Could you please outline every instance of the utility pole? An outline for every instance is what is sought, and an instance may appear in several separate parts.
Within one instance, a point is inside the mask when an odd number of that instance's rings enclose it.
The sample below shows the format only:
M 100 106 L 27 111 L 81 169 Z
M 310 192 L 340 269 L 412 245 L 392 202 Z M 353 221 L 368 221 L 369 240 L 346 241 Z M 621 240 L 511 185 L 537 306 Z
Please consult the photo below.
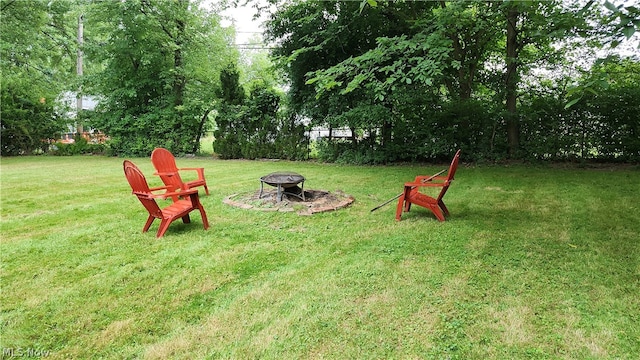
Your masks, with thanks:
M 82 78 L 83 72 L 83 54 L 82 50 L 83 42 L 83 14 L 80 14 L 78 18 L 78 22 L 77 39 L 78 43 L 77 56 L 77 65 L 76 67 L 78 79 Z M 83 125 L 82 121 L 80 117 L 83 109 L 83 102 L 82 89 L 81 84 L 78 89 L 76 101 L 76 125 L 77 133 L 81 134 L 84 132 Z

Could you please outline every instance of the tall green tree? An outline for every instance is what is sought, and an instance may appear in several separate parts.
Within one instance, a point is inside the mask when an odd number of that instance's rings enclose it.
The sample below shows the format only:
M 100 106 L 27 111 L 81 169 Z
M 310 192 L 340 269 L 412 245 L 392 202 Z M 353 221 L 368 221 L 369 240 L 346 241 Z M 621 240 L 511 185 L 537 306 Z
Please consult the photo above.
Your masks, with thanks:
M 263 85 L 270 88 L 275 87 L 285 88 L 285 85 L 282 78 L 282 72 L 274 66 L 269 53 L 266 49 L 262 49 L 263 46 L 261 37 L 255 37 L 249 40 L 249 43 L 257 49 L 253 49 L 242 54 L 238 65 L 241 73 L 241 82 L 248 88 L 252 88 L 256 86 Z
M 73 2 L 64 0 L 35 0 L 31 1 L 9 0 L 0 0 L 0 69 L 2 73 L 1 100 L 1 129 L 2 155 L 14 155 L 26 153 L 45 146 L 43 140 L 57 138 L 63 129 L 66 122 L 63 116 L 64 110 L 57 105 L 61 94 L 69 84 L 75 69 L 75 33 L 70 25 L 72 21 Z
M 557 46 L 561 42 L 579 34 L 584 34 L 590 28 L 585 18 L 586 14 L 580 7 L 565 8 L 559 0 L 539 2 L 519 1 L 505 1 L 502 5 L 506 30 L 504 57 L 505 64 L 504 79 L 504 96 L 506 115 L 506 130 L 510 157 L 517 157 L 520 144 L 519 115 L 517 109 L 518 97 L 520 93 L 522 76 L 532 69 L 534 64 L 540 64 L 541 59 L 548 65 L 553 63 L 565 49 Z
M 162 146 L 175 153 L 189 153 L 198 148 L 200 135 L 204 129 L 208 113 L 213 109 L 219 71 L 229 58 L 237 57 L 237 53 L 229 46 L 231 35 L 219 26 L 219 16 L 201 9 L 199 1 L 179 0 L 167 1 L 131 0 L 122 2 L 108 1 L 93 2 L 87 17 L 87 26 L 93 26 L 104 38 L 88 39 L 86 49 L 89 58 L 102 64 L 103 70 L 87 78 L 87 84 L 93 92 L 101 96 L 98 115 L 93 121 L 94 126 L 106 132 L 112 139 L 111 146 L 115 154 L 148 155 L 156 146 Z
M 230 63 L 220 72 L 220 86 L 217 90 L 217 95 L 220 100 L 217 107 L 218 114 L 216 118 L 216 129 L 214 133 L 215 140 L 213 144 L 214 151 L 222 158 L 242 158 L 242 149 L 241 147 L 243 135 L 242 123 L 243 113 L 243 106 L 246 96 L 245 90 L 240 83 L 240 74 L 235 63 Z

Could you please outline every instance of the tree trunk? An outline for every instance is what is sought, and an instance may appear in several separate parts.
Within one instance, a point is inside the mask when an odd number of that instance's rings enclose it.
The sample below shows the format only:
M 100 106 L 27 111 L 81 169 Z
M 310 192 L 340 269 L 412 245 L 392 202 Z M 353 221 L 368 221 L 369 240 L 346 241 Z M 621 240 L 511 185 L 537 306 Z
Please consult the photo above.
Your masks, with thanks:
M 185 21 L 181 19 L 177 19 L 176 22 L 177 32 L 175 41 L 176 45 L 176 49 L 174 51 L 174 63 L 175 77 L 173 86 L 174 100 L 174 105 L 179 106 L 183 105 L 183 100 L 186 83 L 184 73 L 185 69 L 184 69 L 182 48 L 184 44 L 185 28 Z
M 198 149 L 203 129 L 209 114 L 213 109 L 210 109 L 205 112 L 200 121 L 198 131 L 192 152 L 194 155 L 198 150 Z
M 174 67 L 175 75 L 173 83 L 174 111 L 177 116 L 178 120 L 174 127 L 177 130 L 186 126 L 191 127 L 185 124 L 186 117 L 184 115 L 182 108 L 184 104 L 184 95 L 186 86 L 186 82 L 183 55 L 183 48 L 185 41 L 186 22 L 184 16 L 184 12 L 180 11 L 175 21 L 176 28 L 175 43 L 176 47 L 174 51 Z M 192 133 L 192 139 L 197 139 L 194 143 L 194 148 L 198 148 L 200 135 Z M 186 10 L 188 3 L 183 0 L 179 0 L 177 4 Z M 180 136 L 176 136 L 177 144 L 180 140 Z M 180 132 L 176 131 L 176 135 Z
M 357 148 L 358 143 L 356 133 L 356 128 L 354 127 L 350 127 L 351 137 L 351 141 L 354 148 L 354 149 Z
M 84 15 L 80 14 L 78 17 L 77 42 L 78 43 L 77 56 L 76 72 L 79 79 L 83 76 L 83 51 L 82 47 L 84 42 Z M 83 126 L 83 121 L 82 117 L 83 109 L 83 102 L 82 87 L 80 86 L 76 95 L 76 132 L 81 135 L 82 135 L 84 131 Z
M 512 158 L 516 157 L 519 147 L 519 124 L 516 101 L 517 101 L 518 63 L 518 41 L 517 22 L 520 14 L 517 8 L 513 7 L 508 8 L 507 17 L 506 62 L 507 69 L 505 81 L 506 103 L 506 114 L 507 135 L 509 155 Z

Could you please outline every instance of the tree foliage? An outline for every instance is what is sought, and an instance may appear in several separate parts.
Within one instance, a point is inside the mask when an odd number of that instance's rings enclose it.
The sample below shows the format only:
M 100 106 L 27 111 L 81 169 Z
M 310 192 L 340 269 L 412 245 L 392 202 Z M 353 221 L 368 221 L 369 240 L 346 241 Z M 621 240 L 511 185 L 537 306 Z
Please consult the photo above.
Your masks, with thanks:
M 360 12 L 360 3 L 351 1 L 310 1 L 279 4 L 266 25 L 266 39 L 280 44 L 272 51 L 277 63 L 286 75 L 289 85 L 288 93 L 291 109 L 302 116 L 310 118 L 313 124 L 325 124 L 330 127 L 351 127 L 340 114 L 360 105 L 367 106 L 373 105 L 371 89 L 360 89 L 356 91 L 345 91 L 341 97 L 316 95 L 314 87 L 307 82 L 307 74 L 347 61 L 376 47 L 376 39 L 386 34 L 400 34 L 411 31 L 410 24 L 415 17 L 415 11 L 423 11 L 421 5 L 416 2 L 389 2 L 377 8 L 370 8 L 365 12 Z M 370 73 L 354 79 L 354 85 L 366 77 L 371 78 Z M 382 124 L 383 128 L 389 124 Z
M 611 46 L 614 47 L 618 46 L 622 41 L 631 39 L 633 35 L 640 32 L 640 7 L 636 4 L 632 4 L 625 2 L 616 5 L 619 1 L 610 1 L 606 0 L 603 5 L 609 12 L 604 21 L 611 26 Z M 592 5 L 593 1 L 589 1 L 589 5 Z M 640 50 L 640 41 L 637 46 Z
M 163 146 L 178 154 L 196 152 L 213 110 L 217 110 L 216 150 L 223 157 L 275 157 L 300 159 L 306 157 L 304 125 L 351 129 L 349 139 L 324 141 L 319 147 L 324 160 L 373 163 L 450 158 L 454 150 L 461 147 L 472 160 L 505 158 L 558 159 L 583 158 L 638 161 L 638 82 L 633 75 L 639 59 L 608 59 L 574 65 L 567 56 L 573 48 L 611 46 L 632 38 L 638 29 L 638 6 L 617 0 L 570 3 L 563 1 L 315 1 L 267 0 L 270 18 L 266 25 L 266 40 L 273 45 L 273 69 L 266 57 L 241 58 L 231 46 L 233 31 L 221 28 L 217 14 L 202 9 L 200 0 L 141 0 L 119 1 L 70 0 L 0 0 L 2 15 L 0 39 L 2 155 L 24 154 L 47 146 L 42 140 L 54 137 L 73 119 L 65 119 L 59 100 L 65 89 L 98 96 L 101 104 L 87 125 L 105 131 L 111 138 L 110 150 L 117 155 L 147 155 L 154 147 Z M 81 82 L 75 75 L 77 18 L 85 13 L 85 75 Z M 228 63 L 244 63 L 242 75 L 232 68 L 221 71 Z M 278 88 L 279 74 L 285 74 L 286 96 Z
M 362 86 L 374 90 L 375 100 L 383 101 L 388 93 L 401 87 L 422 88 L 425 93 L 439 89 L 447 89 L 445 101 L 468 101 L 478 86 L 477 79 L 479 72 L 490 65 L 496 67 L 504 74 L 502 84 L 492 90 L 505 102 L 505 123 L 510 155 L 515 156 L 519 146 L 519 136 L 517 102 L 520 78 L 543 53 L 548 62 L 554 52 L 550 45 L 553 41 L 566 37 L 569 31 L 580 25 L 579 21 L 569 21 L 571 13 L 564 10 L 557 1 L 541 2 L 442 2 L 428 4 L 424 7 L 435 6 L 432 11 L 423 13 L 414 23 L 414 34 L 411 38 L 404 34 L 393 37 L 380 37 L 376 48 L 356 57 L 348 59 L 334 66 L 316 71 L 307 84 L 318 82 L 317 90 L 320 95 L 335 87 L 342 87 L 341 94 L 347 93 Z M 463 132 L 469 124 L 463 123 Z
M 624 59 L 615 56 L 597 63 L 590 71 L 582 75 L 579 82 L 598 84 L 593 91 L 585 93 L 581 101 L 570 107 L 565 106 L 564 95 L 562 91 L 540 93 L 524 104 L 526 116 L 523 121 L 525 138 L 523 148 L 529 158 L 554 160 L 591 159 L 603 161 L 640 161 L 640 119 L 637 114 L 640 110 L 640 62 L 628 58 Z M 602 84 L 599 80 L 595 83 L 593 79 L 600 79 L 603 72 L 608 74 L 609 81 Z
M 56 100 L 68 84 L 69 74 L 74 70 L 75 50 L 73 33 L 70 32 L 69 21 L 73 19 L 71 11 L 71 2 L 62 0 L 52 1 L 36 0 L 32 1 L 0 0 L 1 15 L 0 28 L 0 68 L 2 72 L 1 101 L 1 129 L 2 155 L 28 154 L 37 149 L 46 148 L 46 140 L 57 138 L 64 127 L 63 109 L 56 106 Z
M 87 85 L 93 92 L 104 95 L 92 124 L 112 137 L 111 147 L 114 154 L 147 155 L 157 146 L 162 146 L 177 154 L 189 153 L 198 148 L 200 135 L 208 113 L 213 107 L 218 78 L 217 73 L 225 59 L 235 56 L 228 46 L 229 39 L 219 25 L 217 16 L 201 9 L 196 2 L 186 0 L 164 1 L 133 0 L 122 2 L 107 1 L 94 3 L 87 18 L 101 36 L 86 43 L 88 56 L 102 64 L 103 70 L 87 78 Z
M 295 108 L 318 124 L 333 127 L 349 127 L 354 135 L 350 143 L 323 144 L 321 148 L 329 153 L 326 158 L 336 160 L 342 155 L 370 162 L 447 158 L 457 148 L 462 148 L 471 158 L 484 159 L 535 157 L 534 152 L 521 147 L 521 138 L 530 147 L 532 115 L 528 106 L 536 100 L 530 90 L 532 77 L 538 78 L 541 70 L 568 66 L 565 55 L 575 46 L 598 45 L 592 39 L 604 30 L 593 27 L 601 18 L 586 7 L 554 0 L 541 2 L 520 1 L 392 2 L 386 1 L 334 2 L 329 5 L 318 2 L 284 2 L 272 15 L 266 30 L 278 47 L 273 51 L 293 83 L 292 95 L 303 105 Z M 563 88 L 547 88 L 560 99 L 567 91 Z M 381 21 L 373 26 L 376 30 L 359 32 L 374 19 Z M 347 32 L 349 40 L 337 41 Z M 357 43 L 367 44 L 363 46 L 343 46 Z
M 248 97 L 245 97 L 245 91 L 239 81 L 240 75 L 235 65 L 231 64 L 220 73 L 221 87 L 219 93 L 220 100 L 216 122 L 217 128 L 214 133 L 215 139 L 213 146 L 215 151 L 220 157 L 225 159 L 236 158 L 254 159 L 259 158 L 277 158 L 299 160 L 306 158 L 307 152 L 307 142 L 304 134 L 305 128 L 295 116 L 288 116 L 282 105 L 282 94 L 263 83 L 255 83 Z

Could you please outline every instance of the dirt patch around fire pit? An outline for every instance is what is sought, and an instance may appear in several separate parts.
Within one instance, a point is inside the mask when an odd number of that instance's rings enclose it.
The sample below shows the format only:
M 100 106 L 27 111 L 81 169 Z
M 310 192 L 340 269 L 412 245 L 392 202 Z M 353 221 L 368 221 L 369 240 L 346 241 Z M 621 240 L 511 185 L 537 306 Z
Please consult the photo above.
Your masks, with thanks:
M 264 190 L 260 198 L 260 191 L 251 192 L 242 194 L 234 194 L 227 197 L 222 201 L 226 204 L 245 209 L 249 209 L 265 211 L 294 212 L 300 215 L 310 215 L 317 213 L 337 210 L 348 206 L 355 201 L 354 197 L 339 190 L 334 192 L 319 190 L 304 190 L 305 196 L 305 201 L 294 196 L 283 194 L 282 201 L 277 201 L 277 190 Z

